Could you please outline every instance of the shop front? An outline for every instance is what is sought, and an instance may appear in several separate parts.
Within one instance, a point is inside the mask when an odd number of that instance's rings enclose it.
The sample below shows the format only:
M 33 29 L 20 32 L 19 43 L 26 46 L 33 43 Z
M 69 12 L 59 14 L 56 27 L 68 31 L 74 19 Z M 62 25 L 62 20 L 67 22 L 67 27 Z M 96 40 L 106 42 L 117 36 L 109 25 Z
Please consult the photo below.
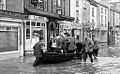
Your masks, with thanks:
M 82 32 L 82 25 L 80 24 L 74 24 L 73 22 L 72 27 L 72 37 L 73 35 L 76 39 L 77 36 L 79 36 L 79 38 L 81 41 L 83 36 L 82 35 L 83 30 Z
M 44 44 L 45 44 L 44 46 L 44 50 L 47 50 L 47 21 L 48 21 L 46 17 L 39 16 L 33 15 L 29 15 L 29 16 L 28 20 L 25 20 L 25 51 L 33 51 L 33 46 L 39 41 L 39 37 L 43 37 L 44 39 Z
M 72 37 L 72 26 L 71 28 L 72 22 L 63 21 L 59 21 L 60 28 L 59 32 L 61 36 L 62 34 L 64 37 L 64 33 L 69 33 Z
M 0 11 L 0 60 L 12 58 L 23 56 L 23 52 L 22 54 L 23 48 L 23 30 L 22 32 L 23 28 L 23 20 L 22 18 L 24 17 L 22 13 L 20 13 L 8 11 L 2 10 L 4 11 Z

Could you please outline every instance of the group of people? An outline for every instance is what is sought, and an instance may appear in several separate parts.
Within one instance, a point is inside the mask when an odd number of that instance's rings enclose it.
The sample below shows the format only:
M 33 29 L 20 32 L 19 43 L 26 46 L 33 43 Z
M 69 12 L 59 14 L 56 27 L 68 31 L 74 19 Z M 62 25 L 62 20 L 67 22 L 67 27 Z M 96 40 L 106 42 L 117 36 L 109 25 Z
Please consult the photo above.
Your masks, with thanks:
M 93 62 L 93 56 L 96 61 L 97 59 L 99 47 L 99 42 L 95 37 L 95 35 L 92 36 L 92 40 L 91 37 L 90 39 L 88 35 L 85 35 L 85 37 L 83 41 L 84 42 L 77 42 L 76 45 L 77 49 L 76 47 L 76 51 L 78 59 L 80 59 L 82 62 L 82 59 L 85 63 L 88 56 L 89 56 L 91 62 Z
M 87 35 L 84 36 L 84 40 L 82 41 L 81 42 L 78 35 L 76 38 L 71 36 L 69 35 L 71 34 L 65 33 L 64 36 L 60 35 L 58 35 L 55 37 L 50 37 L 50 42 L 49 40 L 48 45 L 49 49 L 46 51 L 50 52 L 65 53 L 75 53 L 78 59 L 82 60 L 81 61 L 83 60 L 85 63 L 88 56 L 89 56 L 91 62 L 93 62 L 93 56 L 95 60 L 96 59 L 98 58 L 96 58 L 98 55 L 99 46 L 99 42 L 96 38 L 95 40 L 95 35 L 92 36 L 92 39 Z M 33 48 L 34 50 L 34 54 L 36 57 L 36 59 L 33 65 L 34 66 L 35 66 L 40 63 L 38 62 L 42 57 L 43 52 L 42 48 L 44 44 L 43 43 L 43 39 L 45 38 L 39 38 L 39 41 L 35 44 Z
M 50 50 L 48 51 L 52 52 L 55 51 L 53 52 L 67 53 L 75 51 L 74 50 L 75 42 L 74 38 L 69 35 L 71 34 L 65 33 L 64 36 L 60 35 L 58 35 L 55 37 L 51 37 L 49 42 L 49 46 Z
M 56 36 L 54 39 L 53 36 L 50 40 L 49 44 L 50 50 L 50 51 L 54 52 L 52 51 L 63 53 L 75 53 L 79 60 L 80 58 L 81 62 L 83 60 L 85 63 L 88 56 L 89 56 L 91 62 L 93 62 L 93 57 L 96 61 L 97 59 L 99 47 L 99 42 L 95 37 L 95 35 L 92 35 L 92 38 L 88 38 L 90 37 L 87 35 L 84 36 L 84 40 L 81 41 L 79 38 L 79 34 L 76 38 L 71 36 L 69 35 L 71 34 L 65 33 L 64 36 L 59 35 L 61 36 Z

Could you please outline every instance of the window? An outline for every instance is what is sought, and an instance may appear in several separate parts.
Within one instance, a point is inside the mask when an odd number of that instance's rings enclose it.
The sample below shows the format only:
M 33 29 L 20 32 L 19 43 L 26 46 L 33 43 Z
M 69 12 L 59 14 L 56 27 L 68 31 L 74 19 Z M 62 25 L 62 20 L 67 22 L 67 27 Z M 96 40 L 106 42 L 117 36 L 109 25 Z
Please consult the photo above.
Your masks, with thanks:
M 105 8 L 105 14 L 107 14 L 107 10 Z
M 38 7 L 40 10 L 44 10 L 44 1 L 42 0 L 38 0 Z
M 44 10 L 46 10 L 47 12 L 48 8 L 48 0 L 44 0 L 45 5 L 44 6 Z
M 76 0 L 76 6 L 79 6 L 79 0 Z
M 8 31 L 11 31 L 11 27 L 6 27 L 7 32 Z
M 0 9 L 5 10 L 6 9 L 5 5 L 5 1 L 7 0 L 0 0 Z
M 76 10 L 76 23 L 80 22 L 79 21 L 79 12 L 80 11 Z
M 94 20 L 92 18 L 92 23 L 94 23 Z
M 58 1 L 57 5 L 60 6 L 61 6 L 61 0 L 58 0 Z
M 105 26 L 107 26 L 107 19 L 105 15 Z
M 103 26 L 103 15 L 101 15 L 101 26 Z
M 94 17 L 94 8 L 92 6 L 92 17 Z
M 101 13 L 103 13 L 103 8 L 101 8 Z

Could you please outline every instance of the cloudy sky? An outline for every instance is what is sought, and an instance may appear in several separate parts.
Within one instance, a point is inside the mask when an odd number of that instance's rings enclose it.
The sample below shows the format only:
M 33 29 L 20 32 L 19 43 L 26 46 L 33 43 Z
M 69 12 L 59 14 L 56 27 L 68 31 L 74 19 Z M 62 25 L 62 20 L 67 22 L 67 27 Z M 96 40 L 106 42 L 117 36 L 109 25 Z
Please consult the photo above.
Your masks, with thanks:
M 107 1 L 116 2 L 120 2 L 120 0 L 102 0 L 103 1 Z M 98 2 L 101 1 L 101 0 L 94 0 Z

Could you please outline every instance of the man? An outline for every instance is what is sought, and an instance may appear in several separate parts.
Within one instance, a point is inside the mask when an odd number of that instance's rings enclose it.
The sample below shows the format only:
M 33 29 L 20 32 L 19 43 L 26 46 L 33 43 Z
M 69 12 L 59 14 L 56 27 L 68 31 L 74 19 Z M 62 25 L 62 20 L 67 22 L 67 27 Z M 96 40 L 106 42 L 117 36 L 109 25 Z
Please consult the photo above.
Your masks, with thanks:
M 92 35 L 92 39 L 94 43 L 93 50 L 93 54 L 95 61 L 97 59 L 99 47 L 99 43 L 98 39 L 95 38 L 95 35 Z
M 83 56 L 83 60 L 85 63 L 88 55 L 89 57 L 92 63 L 93 61 L 93 60 L 92 56 L 94 43 L 93 43 L 92 39 L 89 38 L 87 34 L 85 37 L 84 43 L 83 41 L 84 45 L 83 43 L 83 52 L 82 50 Z
M 44 46 L 43 39 L 45 38 L 40 37 L 38 42 L 34 45 L 33 50 L 34 48 L 34 55 L 36 58 L 35 62 L 34 62 L 33 66 L 35 66 L 39 65 L 41 58 L 42 60 L 43 53 L 43 49 L 42 49 Z
M 82 50 L 81 52 L 82 48 L 82 42 L 80 42 L 79 38 L 79 34 L 76 38 L 76 48 L 77 58 L 81 60 L 82 60 Z
M 67 35 L 68 39 L 67 38 L 68 42 L 67 47 L 67 52 L 70 53 L 74 53 L 75 49 L 75 41 L 73 37 L 71 36 L 70 35 L 70 34 Z

